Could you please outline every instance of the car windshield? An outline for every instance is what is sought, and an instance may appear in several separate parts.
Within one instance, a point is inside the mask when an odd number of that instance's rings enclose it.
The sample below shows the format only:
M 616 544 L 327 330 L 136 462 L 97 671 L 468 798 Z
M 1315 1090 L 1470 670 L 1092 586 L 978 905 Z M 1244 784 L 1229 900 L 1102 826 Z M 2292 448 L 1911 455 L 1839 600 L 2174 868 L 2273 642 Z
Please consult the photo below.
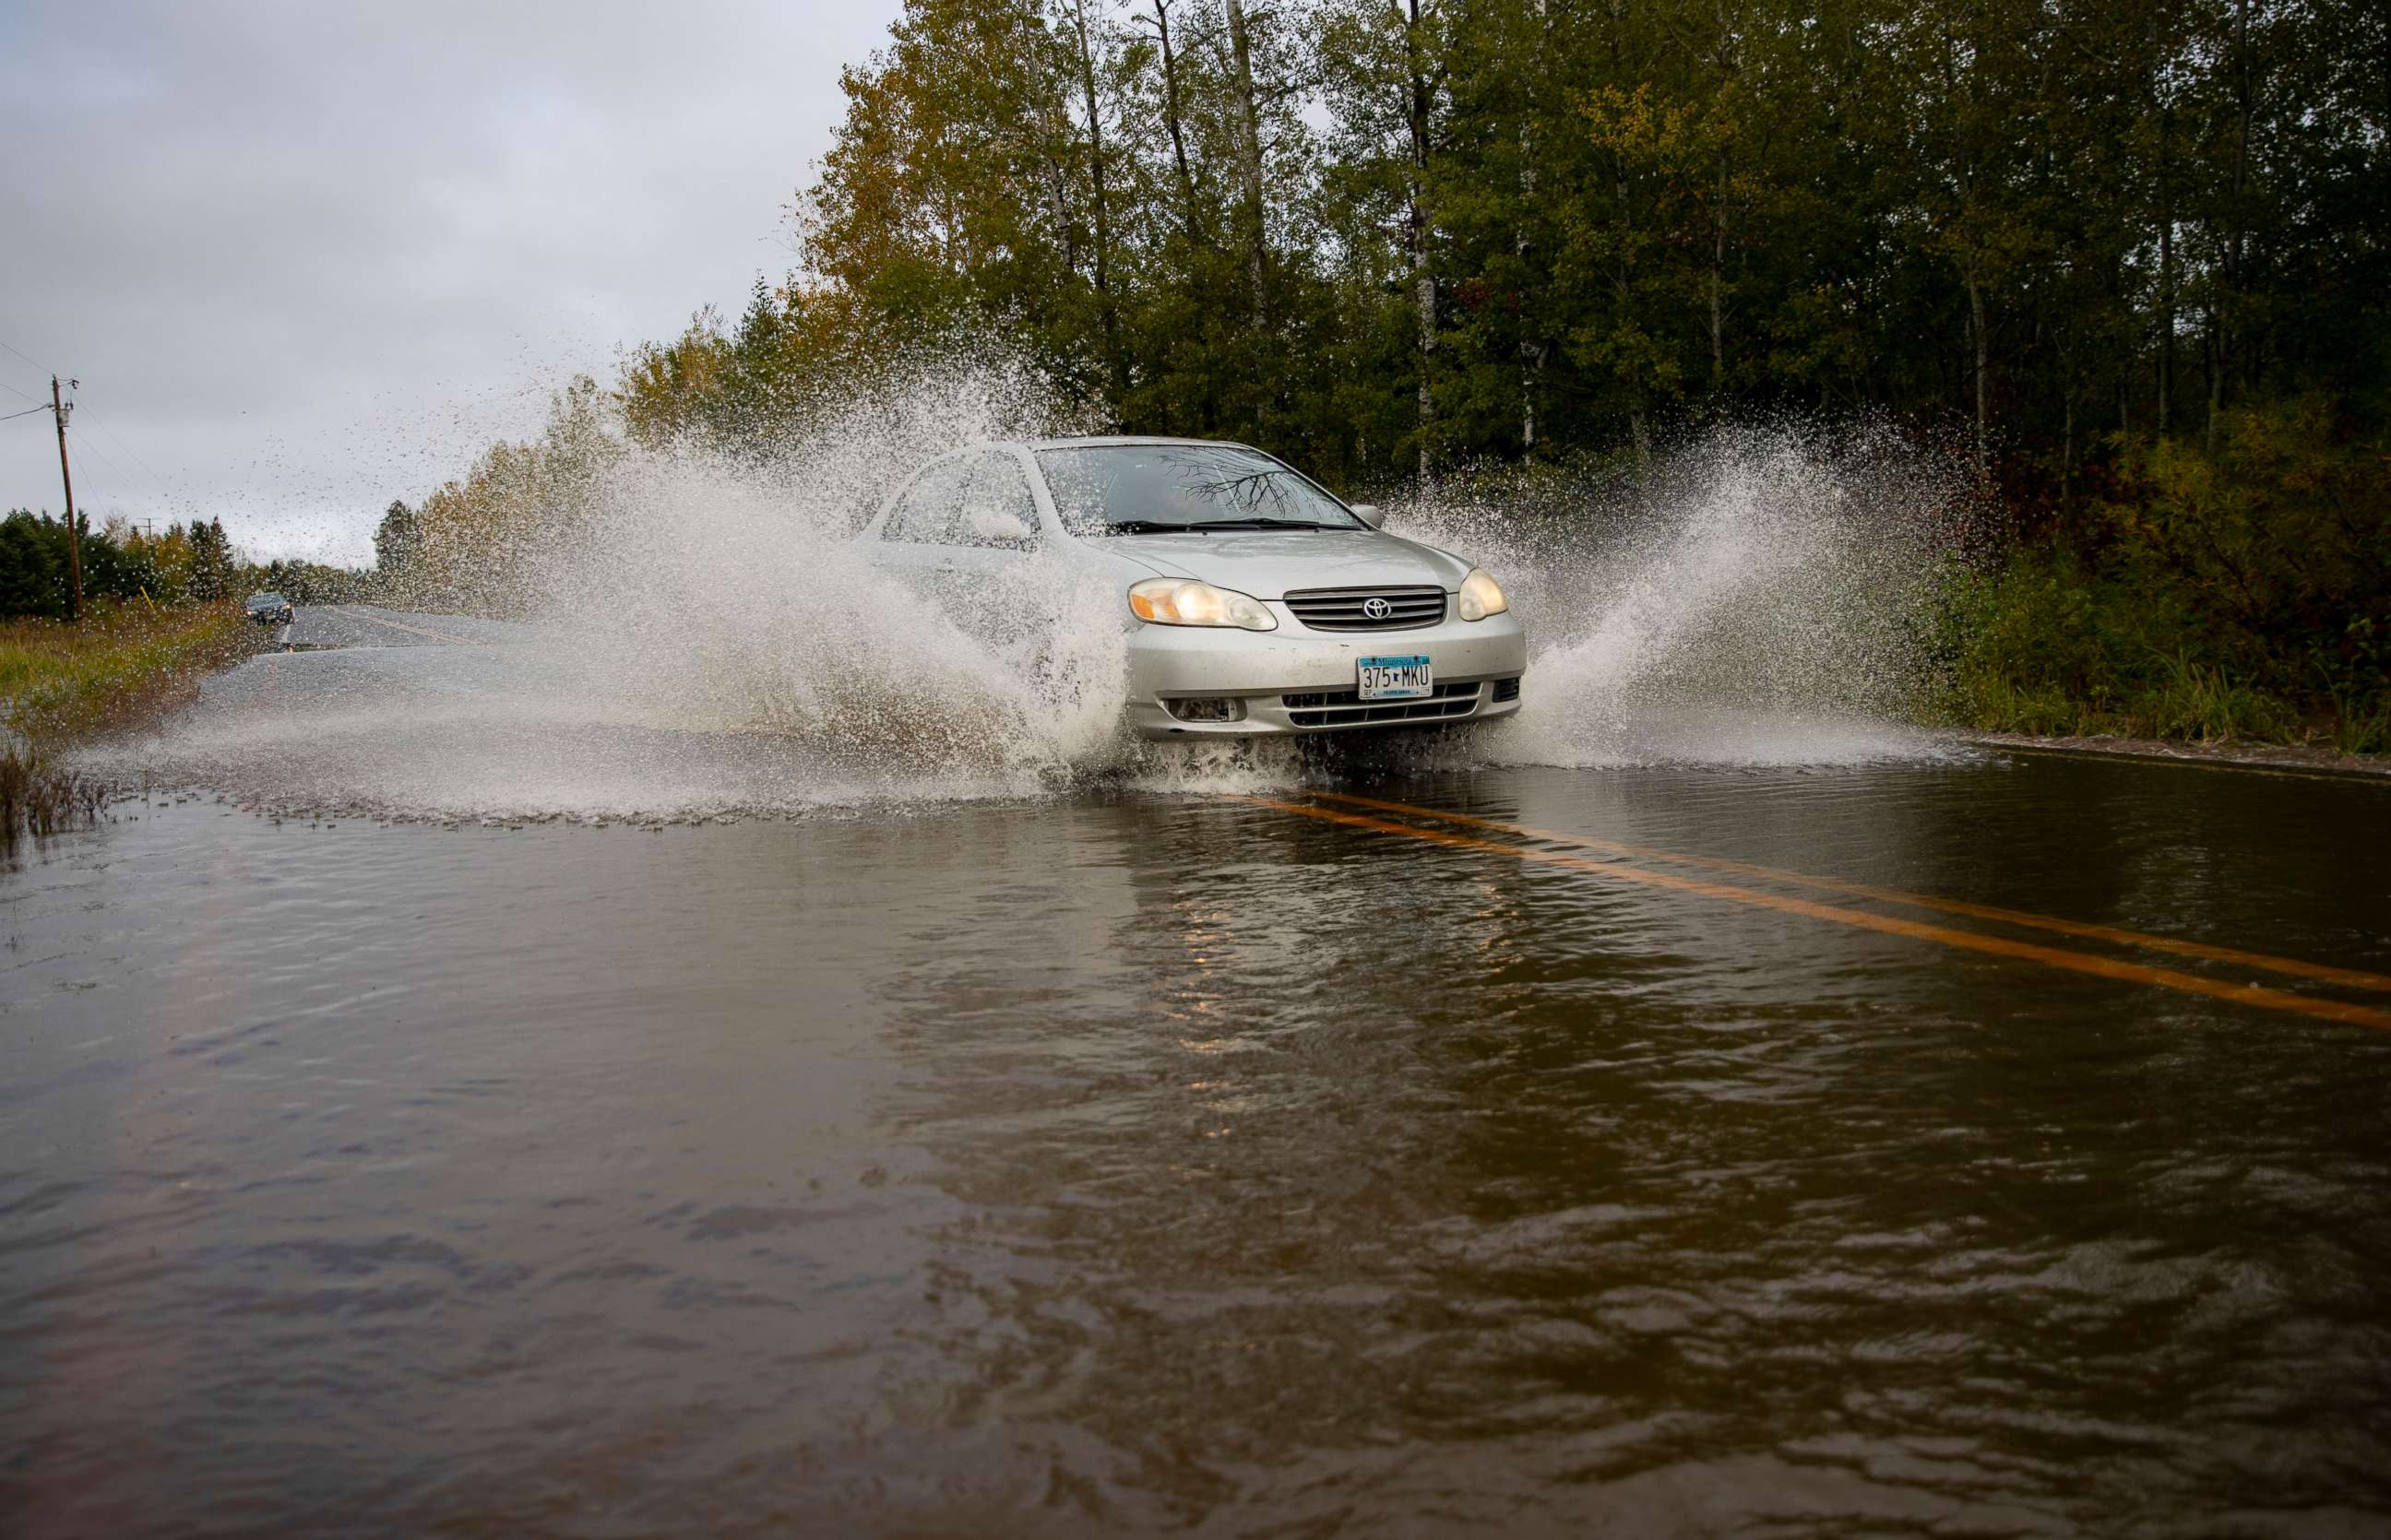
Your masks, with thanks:
M 259 593 L 254 595 L 248 600 L 248 604 L 252 607 L 282 604 L 286 600 L 278 593 Z
M 1079 534 L 1161 533 L 1193 529 L 1316 528 L 1365 531 L 1368 526 L 1311 481 L 1258 451 L 1233 446 L 1199 444 L 1111 444 L 1042 450 L 1037 456 L 1065 527 Z

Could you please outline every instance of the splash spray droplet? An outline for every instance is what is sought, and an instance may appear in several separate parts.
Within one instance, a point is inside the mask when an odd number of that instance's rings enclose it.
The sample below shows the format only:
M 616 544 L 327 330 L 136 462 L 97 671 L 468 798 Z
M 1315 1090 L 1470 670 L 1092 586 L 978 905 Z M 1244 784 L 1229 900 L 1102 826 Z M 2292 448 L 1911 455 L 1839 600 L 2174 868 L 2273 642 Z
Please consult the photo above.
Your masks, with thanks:
M 150 738 L 101 751 L 159 785 L 209 786 L 275 811 L 503 822 L 559 817 L 660 823 L 972 798 L 1043 796 L 1096 782 L 1184 792 L 1263 789 L 1408 765 L 1844 763 L 1932 751 L 1931 740 L 1898 725 L 1927 672 L 1919 637 L 1935 565 L 1953 545 L 1964 478 L 1882 429 L 1725 428 L 1691 439 L 1636 478 L 1501 475 L 1462 481 L 1393 509 L 1391 530 L 1458 551 L 1497 571 L 1532 635 L 1524 714 L 1475 731 L 1384 740 L 1139 744 L 1123 734 L 1125 611 L 1113 586 L 1066 561 L 1039 558 L 924 595 L 877 566 L 854 535 L 911 468 L 954 446 L 1078 427 L 1030 370 L 971 360 L 883 379 L 788 430 L 772 455 L 614 443 L 570 502 L 491 559 L 520 623 L 492 631 L 503 645 L 376 647 L 264 658 L 211 683 L 197 705 Z

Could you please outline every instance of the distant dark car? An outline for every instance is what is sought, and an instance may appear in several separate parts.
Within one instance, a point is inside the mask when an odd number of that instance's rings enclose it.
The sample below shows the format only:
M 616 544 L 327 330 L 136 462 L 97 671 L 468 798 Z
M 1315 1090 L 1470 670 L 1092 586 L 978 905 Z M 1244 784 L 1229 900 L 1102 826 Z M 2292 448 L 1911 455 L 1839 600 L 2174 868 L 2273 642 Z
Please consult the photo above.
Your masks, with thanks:
M 293 606 L 288 598 L 277 593 L 262 592 L 251 596 L 244 605 L 249 618 L 269 625 L 290 623 L 293 618 Z

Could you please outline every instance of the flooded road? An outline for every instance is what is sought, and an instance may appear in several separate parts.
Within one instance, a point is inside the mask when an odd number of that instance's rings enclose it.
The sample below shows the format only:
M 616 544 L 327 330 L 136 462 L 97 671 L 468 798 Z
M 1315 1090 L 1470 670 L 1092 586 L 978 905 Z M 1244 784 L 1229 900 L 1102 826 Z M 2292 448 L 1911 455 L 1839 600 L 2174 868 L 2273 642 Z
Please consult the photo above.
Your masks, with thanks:
M 670 828 L 330 826 L 163 798 L 0 876 L 0 1532 L 23 1536 L 107 1534 L 2377 1534 L 2391 1512 L 2391 786 L 2040 757 L 1959 753 L 1872 767 L 1442 771 L 1237 793 L 1131 790 Z

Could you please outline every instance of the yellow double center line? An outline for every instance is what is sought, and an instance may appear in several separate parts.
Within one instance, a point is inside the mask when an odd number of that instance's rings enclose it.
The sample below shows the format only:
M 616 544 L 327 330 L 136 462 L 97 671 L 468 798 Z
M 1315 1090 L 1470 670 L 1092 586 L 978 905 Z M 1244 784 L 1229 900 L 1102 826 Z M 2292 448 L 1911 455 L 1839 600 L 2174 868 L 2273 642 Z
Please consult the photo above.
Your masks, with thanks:
M 1247 802 L 1327 822 L 1568 869 L 1629 884 L 1675 891 L 2083 973 L 2339 1022 L 2391 1030 L 2391 1011 L 2255 984 L 2238 984 L 2137 963 L 1887 915 L 1608 860 L 1303 802 L 1247 795 Z M 1359 796 L 1317 792 L 1324 800 L 1641 860 L 1700 868 L 2100 940 L 2256 968 L 2348 987 L 2391 991 L 2391 977 L 1976 905 L 1544 830 Z

